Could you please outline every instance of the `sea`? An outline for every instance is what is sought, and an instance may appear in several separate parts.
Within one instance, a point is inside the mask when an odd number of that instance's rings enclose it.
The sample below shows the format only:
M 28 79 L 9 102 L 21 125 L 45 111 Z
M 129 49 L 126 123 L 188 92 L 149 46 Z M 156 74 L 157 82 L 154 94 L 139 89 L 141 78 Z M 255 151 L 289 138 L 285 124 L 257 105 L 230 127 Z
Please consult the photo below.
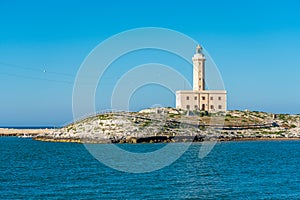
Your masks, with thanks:
M 192 144 L 186 152 L 175 162 L 161 169 L 152 172 L 142 173 L 131 173 L 118 171 L 107 166 L 100 162 L 91 155 L 84 145 L 75 143 L 56 143 L 36 141 L 29 138 L 0 137 L 0 199 L 300 199 L 300 141 L 250 141 L 228 142 L 218 142 L 207 156 L 203 158 L 198 157 L 201 143 Z M 122 148 L 135 152 L 150 152 L 161 148 L 166 144 L 118 144 Z

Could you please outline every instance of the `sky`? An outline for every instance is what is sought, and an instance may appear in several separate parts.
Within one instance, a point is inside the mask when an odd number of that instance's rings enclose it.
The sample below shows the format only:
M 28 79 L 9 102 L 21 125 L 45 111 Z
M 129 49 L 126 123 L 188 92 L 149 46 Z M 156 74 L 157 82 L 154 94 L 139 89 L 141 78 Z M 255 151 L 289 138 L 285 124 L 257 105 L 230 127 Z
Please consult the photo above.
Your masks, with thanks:
M 231 0 L 225 1 L 206 0 L 184 1 L 83 1 L 29 1 L 0 0 L 0 126 L 61 126 L 72 121 L 72 101 L 73 85 L 78 71 L 85 58 L 97 45 L 113 35 L 130 29 L 146 27 L 161 27 L 171 29 L 187 35 L 200 43 L 210 55 L 216 64 L 222 76 L 228 95 L 228 110 L 243 109 L 264 111 L 276 113 L 300 113 L 300 93 L 298 92 L 300 68 L 299 50 L 300 44 L 300 3 L 296 1 L 261 1 L 256 0 L 250 1 Z M 156 85 L 148 85 L 137 90 L 133 95 L 130 101 L 130 109 L 137 110 L 158 104 L 175 107 L 175 95 L 167 89 Z M 95 96 L 97 102 L 96 109 L 101 110 L 108 108 L 108 104 L 101 101 L 101 94 Z M 161 57 L 150 51 L 140 61 L 152 59 L 157 61 Z M 119 66 L 129 63 L 131 67 L 139 57 L 138 53 Z M 113 73 L 107 78 L 116 81 L 119 76 Z M 98 87 L 106 87 L 107 92 L 112 89 L 109 80 L 106 85 Z M 192 77 L 190 72 L 185 73 L 190 82 Z M 182 61 L 178 61 L 176 65 L 187 65 Z M 172 58 L 169 54 L 163 58 Z M 155 93 L 160 95 L 150 95 Z

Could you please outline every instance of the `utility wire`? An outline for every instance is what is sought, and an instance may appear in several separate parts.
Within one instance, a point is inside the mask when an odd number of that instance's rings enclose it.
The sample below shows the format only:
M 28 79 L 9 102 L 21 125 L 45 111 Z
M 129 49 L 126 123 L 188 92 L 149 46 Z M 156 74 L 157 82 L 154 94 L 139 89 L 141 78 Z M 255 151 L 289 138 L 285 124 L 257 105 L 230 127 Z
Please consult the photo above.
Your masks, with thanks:
M 6 66 L 12 68 L 16 68 L 20 69 L 33 71 L 43 73 L 43 72 L 47 72 L 49 74 L 53 74 L 63 76 L 70 77 L 74 77 L 74 75 L 64 73 L 49 71 L 44 68 L 45 69 L 41 69 L 30 67 L 24 66 L 13 64 L 8 63 L 0 61 L 0 65 Z
M 0 73 L 0 76 L 3 75 L 14 77 L 27 79 L 34 80 L 39 80 L 51 82 L 62 83 L 69 84 L 73 85 L 73 82 L 61 80 L 57 80 L 49 79 L 41 78 L 29 76 L 20 75 L 7 73 Z
M 0 65 L 12 68 L 18 69 L 27 70 L 40 73 L 49 75 L 50 74 L 54 75 L 63 76 L 68 79 L 71 78 L 73 79 L 71 80 L 59 80 L 55 79 L 41 78 L 41 76 L 37 77 L 24 75 L 16 74 L 14 73 L 0 72 L 0 76 L 6 75 L 7 76 L 15 77 L 20 78 L 35 80 L 39 80 L 44 81 L 61 83 L 72 84 L 74 84 L 75 75 L 68 74 L 64 73 L 49 71 L 45 69 L 40 69 L 32 67 L 23 66 L 0 61 Z M 116 80 L 120 78 L 121 77 L 103 77 L 100 79 L 109 80 Z M 87 78 L 86 82 L 82 83 L 85 85 L 90 85 L 91 83 L 90 84 Z

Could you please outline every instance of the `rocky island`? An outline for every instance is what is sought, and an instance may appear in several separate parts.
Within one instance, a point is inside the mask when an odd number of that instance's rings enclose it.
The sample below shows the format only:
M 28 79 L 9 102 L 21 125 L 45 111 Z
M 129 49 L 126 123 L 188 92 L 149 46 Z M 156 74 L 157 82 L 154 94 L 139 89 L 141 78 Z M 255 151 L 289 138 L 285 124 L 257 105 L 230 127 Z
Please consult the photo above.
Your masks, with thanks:
M 83 119 L 68 125 L 62 128 L 44 132 L 34 137 L 35 140 L 57 142 L 99 143 L 145 143 L 168 142 L 181 142 L 192 141 L 197 142 L 214 140 L 223 141 L 241 140 L 300 139 L 300 115 L 276 114 L 254 111 L 240 111 L 236 110 L 232 111 L 213 113 L 198 111 L 187 111 L 170 108 L 153 108 L 143 110 L 139 112 L 110 112 L 97 114 Z

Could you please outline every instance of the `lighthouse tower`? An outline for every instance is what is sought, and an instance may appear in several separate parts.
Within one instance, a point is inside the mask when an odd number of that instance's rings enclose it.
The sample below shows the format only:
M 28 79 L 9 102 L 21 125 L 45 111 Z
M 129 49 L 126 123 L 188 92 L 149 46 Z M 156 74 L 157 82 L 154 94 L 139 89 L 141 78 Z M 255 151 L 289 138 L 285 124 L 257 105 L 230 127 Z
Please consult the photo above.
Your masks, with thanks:
M 205 60 L 206 60 L 204 55 L 202 52 L 202 48 L 199 44 L 196 48 L 196 52 L 193 57 L 192 59 L 193 63 L 193 90 L 196 91 L 204 91 L 205 89 Z
M 186 110 L 193 110 L 213 112 L 222 112 L 226 111 L 227 107 L 227 94 L 226 90 L 210 90 L 205 88 L 205 63 L 206 59 L 202 51 L 202 47 L 199 45 L 196 46 L 196 52 L 192 58 L 193 64 L 193 90 L 180 90 L 176 91 L 176 108 Z

